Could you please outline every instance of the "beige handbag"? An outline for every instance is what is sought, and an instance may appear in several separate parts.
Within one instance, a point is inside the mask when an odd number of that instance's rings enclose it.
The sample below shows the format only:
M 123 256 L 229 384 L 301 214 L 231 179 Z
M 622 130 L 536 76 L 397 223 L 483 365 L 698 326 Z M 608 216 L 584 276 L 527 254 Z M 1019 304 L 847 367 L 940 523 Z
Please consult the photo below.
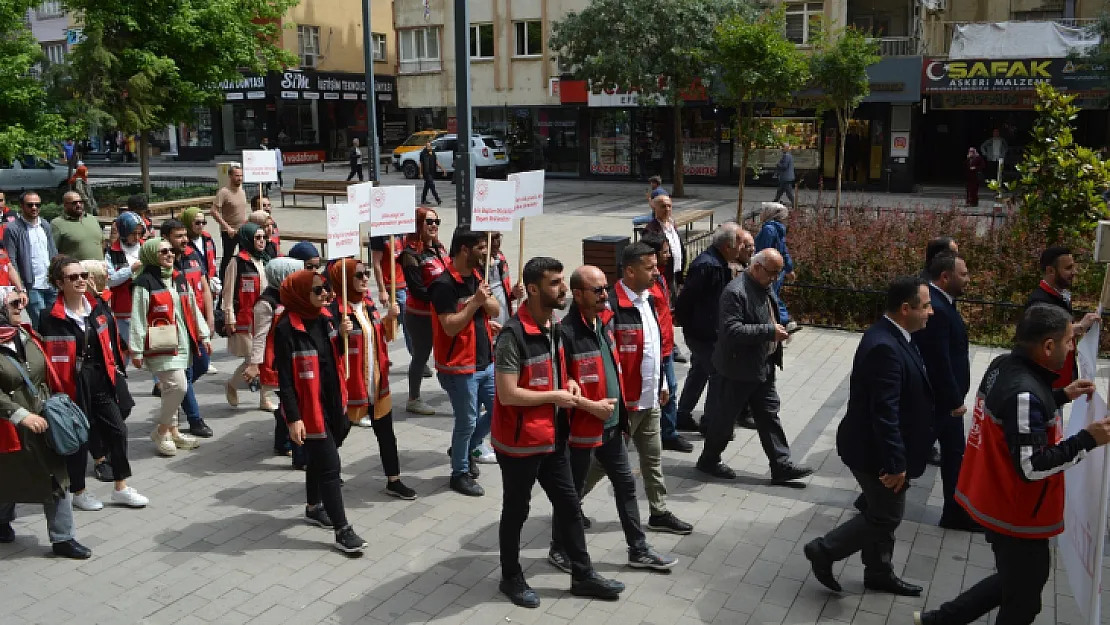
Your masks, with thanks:
M 148 326 L 147 333 L 147 341 L 148 345 L 145 351 L 152 352 L 176 352 L 178 345 L 178 340 L 176 324 L 172 324 L 165 320 L 161 320 L 164 325 L 154 325 Z

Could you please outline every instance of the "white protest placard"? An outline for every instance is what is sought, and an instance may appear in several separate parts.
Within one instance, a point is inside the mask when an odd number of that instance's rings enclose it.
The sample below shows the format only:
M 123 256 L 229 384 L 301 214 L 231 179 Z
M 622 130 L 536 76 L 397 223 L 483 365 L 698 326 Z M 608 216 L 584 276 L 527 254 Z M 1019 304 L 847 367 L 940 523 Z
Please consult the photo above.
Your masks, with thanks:
M 516 186 L 514 182 L 478 179 L 475 183 L 472 207 L 472 219 L 471 230 L 476 231 L 511 231 L 513 227 L 516 199 Z
M 331 260 L 353 256 L 357 256 L 361 253 L 360 246 L 360 224 L 355 206 L 348 204 L 337 204 L 327 204 L 327 259 Z
M 1058 541 L 1062 561 L 1066 570 L 1070 588 L 1086 623 L 1096 624 L 1100 622 L 1100 599 L 1102 542 L 1106 532 L 1107 512 L 1104 491 L 1107 485 L 1107 456 L 1105 447 L 1101 446 L 1090 452 L 1082 462 L 1066 471 L 1065 528 Z M 1097 393 L 1089 401 L 1084 395 L 1073 401 L 1064 437 L 1074 435 L 1091 423 L 1108 417 L 1106 401 Z M 1095 380 L 1099 339 L 1099 325 L 1095 324 L 1077 345 L 1077 356 L 1080 379 Z
M 374 188 L 372 182 L 367 182 L 347 186 L 348 203 L 357 208 L 359 222 L 364 223 L 370 221 L 371 217 L 371 196 Z
M 261 183 L 278 181 L 278 170 L 276 152 L 269 150 L 243 150 L 243 183 Z
M 516 199 L 515 210 L 515 217 L 521 218 L 543 214 L 543 205 L 545 170 L 534 170 L 509 175 L 508 180 L 514 183 Z
M 374 187 L 371 197 L 369 228 L 371 236 L 399 235 L 412 233 L 416 231 L 416 187 L 411 185 L 404 186 Z

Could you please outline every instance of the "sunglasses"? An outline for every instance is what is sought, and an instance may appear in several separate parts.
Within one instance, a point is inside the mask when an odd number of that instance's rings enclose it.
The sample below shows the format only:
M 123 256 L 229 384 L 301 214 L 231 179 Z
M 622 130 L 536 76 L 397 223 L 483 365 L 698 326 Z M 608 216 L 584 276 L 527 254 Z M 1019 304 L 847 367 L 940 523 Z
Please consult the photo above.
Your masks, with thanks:
M 426 221 L 425 219 L 425 224 L 431 226 L 438 226 L 442 223 L 442 219 L 427 219 Z
M 257 234 L 252 237 L 256 240 L 264 240 L 266 239 L 266 235 L 264 234 Z
M 84 200 L 75 200 L 71 201 L 65 203 L 71 205 L 84 204 Z
M 371 276 L 370 272 L 362 271 L 364 272 L 355 272 L 353 275 L 355 279 L 360 280 L 366 279 L 368 280 Z
M 318 264 L 310 264 L 306 263 L 303 267 L 307 270 L 316 271 L 320 270 L 321 264 L 317 263 Z
M 604 285 L 585 289 L 583 290 L 591 292 L 595 295 L 599 297 L 606 293 L 608 287 Z
M 7 304 L 8 306 L 17 310 L 21 310 L 26 306 L 22 298 L 20 298 Z
M 160 248 L 158 251 L 159 254 L 168 254 L 172 255 L 174 253 L 172 248 Z
M 41 202 L 28 202 L 24 204 L 28 207 L 41 207 Z
M 198 220 L 194 222 L 194 225 L 199 225 L 203 226 L 207 225 L 208 222 L 205 220 Z
M 89 276 L 89 272 L 80 272 L 82 273 L 77 273 L 65 275 L 65 279 L 71 282 L 75 282 L 79 280 L 88 280 Z
M 330 293 L 330 288 L 326 285 L 317 285 L 312 288 L 312 292 L 316 295 L 319 296 L 326 292 Z

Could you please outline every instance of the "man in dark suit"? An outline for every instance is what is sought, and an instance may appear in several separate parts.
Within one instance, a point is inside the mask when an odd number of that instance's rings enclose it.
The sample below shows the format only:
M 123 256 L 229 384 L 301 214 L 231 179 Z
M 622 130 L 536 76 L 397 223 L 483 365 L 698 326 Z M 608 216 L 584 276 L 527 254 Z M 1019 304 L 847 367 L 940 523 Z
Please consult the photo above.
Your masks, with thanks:
M 865 568 L 864 584 L 867 589 L 907 596 L 919 596 L 922 588 L 895 577 L 891 564 L 895 542 L 894 533 L 903 518 L 908 480 L 920 476 L 924 471 L 932 437 L 933 395 L 921 356 L 911 343 L 911 334 L 924 328 L 932 312 L 929 287 L 919 276 L 904 276 L 893 280 L 887 290 L 886 314 L 866 331 L 857 349 L 850 378 L 850 396 L 846 414 L 837 431 L 837 451 L 861 487 L 866 504 L 861 514 L 805 545 L 804 554 L 811 563 L 815 579 L 838 593 L 842 588 L 832 572 L 832 564 L 860 551 Z
M 928 270 L 930 291 L 933 314 L 925 328 L 913 335 L 913 344 L 921 354 L 934 395 L 934 438 L 939 442 L 941 451 L 941 475 L 943 486 L 944 504 L 940 526 L 947 529 L 977 531 L 982 530 L 953 499 L 964 453 L 965 439 L 962 421 L 967 410 L 964 402 L 970 387 L 969 345 L 965 323 L 955 305 L 955 299 L 962 296 L 969 281 L 969 274 L 965 260 L 953 252 L 945 250 L 935 256 Z
M 921 277 L 926 280 L 930 280 L 929 271 L 930 266 L 936 255 L 942 252 L 950 251 L 955 254 L 959 254 L 958 244 L 952 237 L 946 236 L 938 236 L 928 241 L 926 248 L 924 267 L 921 273 Z M 941 453 L 940 448 L 938 444 L 934 444 L 927 463 L 940 467 L 942 462 Z

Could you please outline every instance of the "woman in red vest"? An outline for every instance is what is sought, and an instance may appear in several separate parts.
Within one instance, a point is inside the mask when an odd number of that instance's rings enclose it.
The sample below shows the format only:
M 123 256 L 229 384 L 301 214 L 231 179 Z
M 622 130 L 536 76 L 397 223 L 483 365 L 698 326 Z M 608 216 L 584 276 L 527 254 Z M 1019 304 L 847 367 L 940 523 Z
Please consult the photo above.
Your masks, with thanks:
M 136 278 L 132 298 L 132 321 L 130 335 L 132 362 L 136 368 L 147 367 L 158 379 L 161 389 L 157 426 L 151 435 L 158 453 L 165 456 L 174 456 L 178 450 L 197 448 L 197 438 L 179 431 L 176 415 L 184 400 L 189 407 L 197 405 L 185 372 L 201 347 L 210 353 L 209 330 L 197 305 L 195 294 L 182 275 L 173 271 L 174 253 L 170 243 L 156 237 L 145 242 L 139 255 L 144 271 Z M 177 331 L 171 335 L 176 341 L 175 345 L 161 345 L 163 330 L 150 330 L 169 326 Z M 191 414 L 186 410 L 188 418 L 199 419 L 199 414 Z
M 57 257 L 50 267 L 50 280 L 59 293 L 52 309 L 41 317 L 40 330 L 46 351 L 60 380 L 63 390 L 86 414 L 90 422 L 89 448 L 96 448 L 95 461 L 97 465 L 108 463 L 115 483 L 111 501 L 129 507 L 144 507 L 149 501 L 125 482 L 132 475 L 127 455 L 127 429 L 123 419 L 133 405 L 122 366 L 123 362 L 115 320 L 106 303 L 97 296 L 80 261 L 69 257 Z M 104 505 L 88 492 L 84 486 L 88 451 L 84 447 L 67 458 L 74 507 L 84 510 L 100 510 Z
M 268 241 L 265 231 L 258 224 L 247 222 L 239 228 L 237 242 L 239 251 L 233 262 L 229 264 L 225 277 L 226 285 L 221 298 L 228 338 L 228 349 L 232 355 L 244 359 L 225 385 L 226 398 L 229 405 L 236 408 L 239 403 L 238 390 L 247 387 L 246 369 L 249 365 L 254 333 L 254 306 L 267 286 L 264 268 L 271 258 L 264 252 Z M 260 409 L 272 412 L 276 407 L 262 399 Z
M 142 242 L 146 235 L 146 230 L 139 215 L 131 212 L 122 212 L 114 222 L 118 233 L 118 239 L 113 241 L 105 257 L 105 262 L 108 268 L 108 287 L 112 290 L 111 307 L 124 343 L 122 347 L 126 351 L 130 333 L 130 321 L 132 313 L 132 301 L 133 279 L 139 275 L 143 266 L 139 258 Z
M 350 319 L 352 328 L 348 336 L 347 369 L 348 373 L 346 383 L 348 391 L 347 413 L 350 421 L 363 427 L 372 427 L 378 442 L 384 470 L 388 480 L 385 493 L 406 500 L 414 500 L 417 492 L 400 482 L 400 466 L 392 418 L 392 407 L 388 380 L 390 363 L 387 343 L 379 314 L 369 293 L 371 270 L 361 262 L 348 258 L 335 263 L 328 270 L 330 284 L 338 296 L 329 305 L 328 310 L 334 319 Z M 393 305 L 387 314 L 387 319 L 394 318 L 399 314 L 399 306 Z M 344 279 L 347 283 L 347 301 L 341 303 Z
M 307 504 L 305 513 L 306 521 L 335 531 L 335 547 L 346 553 L 360 553 L 368 544 L 355 533 L 346 518 L 341 489 L 339 448 L 351 427 L 346 413 L 347 393 L 345 361 L 334 320 L 324 308 L 328 289 L 322 277 L 311 271 L 301 269 L 282 281 L 279 298 L 285 309 L 275 322 L 267 350 L 273 356 L 266 359 L 276 364 L 281 406 L 293 444 L 305 446 L 309 460 L 306 473 Z M 348 333 L 353 327 L 348 319 L 341 325 Z
M 220 292 L 220 283 L 217 274 L 217 256 L 214 241 L 211 235 L 205 230 L 207 223 L 206 217 L 201 209 L 194 207 L 184 210 L 181 214 L 181 219 L 188 229 L 188 242 L 186 246 L 186 254 L 197 253 L 206 261 L 206 270 L 214 296 Z
M 433 350 L 432 310 L 428 288 L 434 278 L 444 271 L 448 258 L 447 252 L 439 241 L 438 236 L 441 220 L 435 211 L 424 207 L 417 207 L 416 233 L 407 235 L 401 257 L 401 264 L 407 289 L 407 298 L 404 316 L 405 335 L 410 338 L 412 348 L 410 365 L 408 371 L 408 399 L 405 410 L 411 414 L 434 415 L 436 411 L 420 400 L 422 379 L 431 377 L 431 371 L 426 367 Z
M 279 242 L 275 242 L 273 220 L 269 212 L 262 210 L 254 210 L 248 217 L 248 221 L 257 225 L 264 230 L 267 239 L 264 251 L 271 259 L 280 256 L 279 249 Z

